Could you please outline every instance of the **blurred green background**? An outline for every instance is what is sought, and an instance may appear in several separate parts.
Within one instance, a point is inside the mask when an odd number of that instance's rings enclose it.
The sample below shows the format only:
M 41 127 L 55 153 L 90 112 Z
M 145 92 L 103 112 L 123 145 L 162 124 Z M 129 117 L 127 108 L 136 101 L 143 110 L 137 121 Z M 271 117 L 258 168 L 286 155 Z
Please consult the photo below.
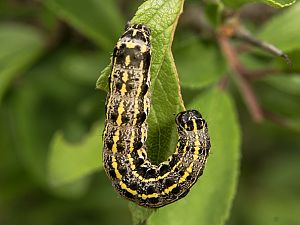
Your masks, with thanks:
M 101 132 L 103 128 L 105 92 L 95 89 L 95 84 L 101 72 L 109 63 L 112 50 L 125 25 L 132 17 L 142 1 L 118 0 L 90 0 L 86 1 L 72 0 L 47 0 L 43 1 L 25 0 L 5 0 L 0 2 L 0 225 L 105 224 L 132 224 L 127 204 L 113 189 L 105 174 L 101 169 Z M 258 50 L 241 51 L 240 59 L 246 67 L 251 69 L 272 68 L 276 72 L 270 76 L 263 77 L 252 82 L 253 88 L 262 107 L 269 112 L 269 117 L 261 123 L 254 123 L 234 81 L 229 78 L 228 91 L 233 95 L 237 107 L 242 135 L 242 153 L 239 184 L 228 224 L 259 225 L 277 224 L 288 225 L 300 225 L 300 73 L 300 3 L 296 4 L 287 9 L 277 9 L 261 4 L 242 4 L 232 1 L 230 6 L 235 5 L 234 10 L 240 13 L 239 22 L 259 37 L 274 44 L 289 54 L 293 62 L 292 69 L 281 59 Z M 215 39 L 208 33 L 194 24 L 195 20 L 204 18 L 213 29 L 217 30 L 222 24 L 223 15 L 231 15 L 235 11 L 223 9 L 219 3 L 208 1 L 202 2 L 194 0 L 186 2 L 183 14 L 176 31 L 173 47 L 174 58 L 180 77 L 183 97 L 186 102 L 190 102 L 195 94 L 220 81 L 228 73 L 228 66 Z M 98 154 L 99 158 L 89 157 L 92 153 Z M 75 171 L 78 164 L 82 167 L 80 171 Z M 60 163 L 56 164 L 56 157 L 60 157 Z M 195 76 L 200 70 L 203 75 Z M 67 175 L 61 173 L 61 166 Z M 64 177 L 60 181 L 57 177 Z

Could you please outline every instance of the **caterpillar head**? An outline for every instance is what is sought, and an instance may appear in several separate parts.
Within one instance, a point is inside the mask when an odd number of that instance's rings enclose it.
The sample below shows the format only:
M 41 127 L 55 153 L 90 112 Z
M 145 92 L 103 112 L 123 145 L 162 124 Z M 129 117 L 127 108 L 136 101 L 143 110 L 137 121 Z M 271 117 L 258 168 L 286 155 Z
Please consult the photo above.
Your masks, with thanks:
M 196 110 L 188 110 L 186 111 L 185 111 L 178 113 L 175 120 L 177 125 L 178 125 L 178 130 L 181 131 L 195 131 L 203 129 L 203 126 L 206 126 L 206 123 L 201 114 Z
M 151 31 L 146 25 L 142 24 L 130 24 L 128 23 L 125 27 L 125 31 L 121 38 L 121 40 L 122 42 L 133 41 L 136 43 L 144 43 L 147 45 L 149 44 L 150 46 L 150 39 Z
M 125 32 L 131 29 L 135 29 L 141 31 L 145 33 L 149 36 L 151 35 L 151 31 L 146 25 L 142 24 L 131 24 L 127 23 L 125 27 Z

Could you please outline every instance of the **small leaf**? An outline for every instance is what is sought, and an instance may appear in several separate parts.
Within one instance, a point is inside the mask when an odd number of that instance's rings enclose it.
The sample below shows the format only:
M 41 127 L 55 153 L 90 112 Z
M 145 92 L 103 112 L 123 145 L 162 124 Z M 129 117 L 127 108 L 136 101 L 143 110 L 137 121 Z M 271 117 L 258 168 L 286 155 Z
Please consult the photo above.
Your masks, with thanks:
M 299 43 L 300 35 L 300 28 L 299 24 L 300 14 L 300 1 L 294 5 L 282 12 L 282 13 L 275 16 L 265 24 L 262 27 L 258 37 L 265 41 L 274 45 L 284 51 L 288 52 L 292 50 L 300 49 L 300 41 Z
M 300 49 L 298 49 L 288 53 L 288 55 L 292 62 L 292 70 L 294 72 L 300 73 L 300 63 L 297 62 L 300 62 Z M 276 63 L 275 65 L 279 67 L 282 71 L 289 71 L 291 68 L 289 65 L 281 60 L 282 61 L 276 61 Z
M 102 54 L 87 53 L 80 51 L 82 52 L 74 52 L 74 54 L 69 54 L 62 62 L 61 68 L 63 73 L 63 76 L 68 78 L 70 80 L 78 82 L 81 85 L 85 84 L 89 86 L 94 83 L 95 79 L 95 78 L 99 72 L 100 68 L 102 68 L 106 65 L 107 61 L 106 59 L 107 57 Z
M 204 10 L 203 10 L 210 24 L 215 28 L 216 28 L 220 25 L 221 21 L 222 12 L 224 9 L 224 5 L 222 1 L 221 0 L 217 0 L 215 1 L 205 1 L 205 5 Z
M 49 179 L 51 186 L 57 186 L 69 183 L 76 180 L 81 178 L 94 171 L 102 168 L 102 164 L 101 147 L 102 146 L 101 137 L 102 132 L 104 123 L 102 122 L 100 126 L 98 122 L 87 136 L 79 143 L 68 143 L 63 139 L 63 135 L 59 132 L 54 136 L 50 149 L 49 163 L 48 165 Z
M 300 98 L 297 81 L 293 84 L 288 75 L 287 74 L 284 78 L 276 80 L 276 76 L 264 79 L 262 86 L 258 85 L 256 89 L 259 91 L 261 105 L 263 105 L 266 111 L 271 113 L 270 116 L 272 118 L 283 124 L 284 126 L 297 132 L 300 132 L 300 121 L 299 117 L 300 111 Z M 264 85 L 266 80 L 270 85 Z M 284 86 L 286 81 L 287 88 Z M 273 81 L 269 82 L 269 79 Z M 279 82 L 282 80 L 282 84 Z M 298 78 L 295 79 L 298 80 Z
M 108 78 L 110 74 L 112 68 L 112 64 L 110 62 L 110 65 L 109 65 L 102 70 L 100 76 L 97 81 L 96 84 L 96 88 L 107 92 L 109 87 L 108 86 Z
M 226 93 L 213 89 L 196 98 L 189 108 L 199 110 L 208 124 L 212 147 L 210 155 L 208 159 L 204 174 L 186 197 L 178 201 L 160 209 L 159 213 L 152 214 L 149 219 L 151 225 L 160 224 L 168 225 L 169 224 L 184 224 L 195 225 L 204 224 L 217 225 L 224 224 L 228 217 L 234 195 L 236 190 L 239 167 L 240 132 L 235 109 L 231 98 Z
M 256 0 L 252 1 L 246 0 L 222 0 L 222 1 L 226 7 L 227 6 L 234 8 L 238 8 L 246 4 L 249 4 L 255 2 L 268 4 L 269 5 L 276 8 L 282 8 L 290 6 L 296 2 L 296 0 Z
M 79 1 L 67 0 L 47 0 L 42 2 L 47 6 L 56 14 L 62 18 L 68 23 L 69 23 L 93 41 L 100 47 L 107 50 L 111 49 L 117 39 L 117 35 L 123 28 L 123 19 L 120 13 L 117 8 L 116 1 L 112 0 L 102 0 L 98 1 L 92 0 Z
M 34 29 L 28 26 L 18 25 L 10 25 L 1 25 L 0 28 L 0 86 L 0 103 L 4 93 L 13 79 L 33 63 L 41 54 L 43 50 L 43 40 L 41 35 Z
M 288 7 L 292 5 L 297 1 L 295 0 L 275 0 L 277 1 L 271 0 L 265 0 L 261 1 L 272 6 L 276 8 L 281 8 Z
M 290 95 L 289 93 L 283 92 L 274 88 L 270 86 L 265 85 L 259 89 L 259 93 L 261 105 L 263 105 L 267 111 L 276 113 L 275 114 L 275 115 L 279 115 L 284 117 L 293 118 L 299 118 L 300 110 L 300 96 L 298 95 Z
M 174 49 L 174 57 L 176 60 L 177 67 L 180 77 L 181 86 L 188 88 L 201 88 L 205 86 L 209 85 L 215 82 L 221 78 L 226 72 L 226 68 L 225 63 L 223 58 L 216 47 L 208 44 L 204 45 L 198 40 L 185 40 L 185 44 L 182 44 Z
M 51 191 L 56 195 L 60 197 L 71 199 L 76 199 L 82 197 L 87 191 L 89 187 L 91 178 L 92 177 L 84 177 L 80 178 L 82 179 L 77 179 L 74 181 L 73 182 L 58 186 L 52 187 L 54 186 L 50 187 L 53 189 Z
M 285 74 L 287 75 L 282 75 L 270 76 L 266 78 L 264 78 L 264 82 L 265 81 L 272 86 L 283 92 L 294 95 L 300 95 L 300 74 Z

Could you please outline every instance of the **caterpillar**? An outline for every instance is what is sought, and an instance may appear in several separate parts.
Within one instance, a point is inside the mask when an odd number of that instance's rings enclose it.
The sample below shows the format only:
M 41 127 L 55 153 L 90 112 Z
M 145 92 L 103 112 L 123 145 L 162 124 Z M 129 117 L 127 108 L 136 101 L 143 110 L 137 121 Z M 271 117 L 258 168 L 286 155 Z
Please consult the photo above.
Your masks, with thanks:
M 170 156 L 168 160 L 157 165 L 152 164 L 147 155 L 147 148 L 145 144 L 147 137 L 148 126 L 146 121 L 150 110 L 150 100 L 151 94 L 149 90 L 150 84 L 151 47 L 150 40 L 150 29 L 142 24 L 133 24 L 126 27 L 124 33 L 118 41 L 113 51 L 112 64 L 112 70 L 108 81 L 109 89 L 106 101 L 106 118 L 103 139 L 104 144 L 103 153 L 104 168 L 114 187 L 120 195 L 144 207 L 157 208 L 166 205 L 184 197 L 203 172 L 210 148 L 210 138 L 208 132 L 208 127 L 206 122 L 198 111 L 194 110 L 189 110 L 178 113 L 175 119 L 179 138 L 175 153 Z

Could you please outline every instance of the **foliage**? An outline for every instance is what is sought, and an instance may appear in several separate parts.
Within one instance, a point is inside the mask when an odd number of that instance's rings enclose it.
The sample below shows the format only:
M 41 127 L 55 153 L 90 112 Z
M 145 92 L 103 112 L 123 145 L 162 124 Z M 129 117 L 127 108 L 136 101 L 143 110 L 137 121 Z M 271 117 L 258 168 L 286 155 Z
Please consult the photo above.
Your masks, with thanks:
M 220 1 L 148 0 L 138 6 L 134 1 L 98 0 L 76 1 L 64 0 L 46 0 L 41 2 L 29 1 L 9 1 L 0 3 L 0 147 L 1 151 L 0 168 L 6 172 L 0 175 L 0 224 L 131 224 L 216 224 L 225 224 L 228 219 L 230 224 L 269 224 L 273 221 L 283 224 L 296 224 L 300 222 L 296 212 L 300 209 L 297 175 L 299 160 L 300 105 L 300 87 L 299 14 L 300 4 L 289 0 L 263 1 L 257 5 L 240 0 L 228 0 Z M 156 211 L 129 204 L 114 191 L 102 168 L 101 136 L 104 124 L 104 105 L 107 88 L 107 78 L 111 69 L 109 62 L 112 49 L 122 31 L 127 20 L 133 23 L 144 23 L 152 29 L 153 60 L 151 66 L 151 112 L 148 119 L 149 129 L 147 144 L 152 161 L 156 163 L 163 161 L 174 151 L 177 140 L 175 115 L 186 107 L 199 110 L 208 123 L 211 137 L 212 147 L 204 174 L 185 198 Z M 289 55 L 294 64 L 291 69 L 283 60 L 257 48 L 240 53 L 237 49 L 245 47 L 245 40 L 234 34 L 245 29 L 251 30 L 258 38 L 279 48 Z M 252 119 L 255 106 L 263 119 L 260 124 L 255 124 Z M 272 12 L 266 16 L 264 23 L 254 20 L 265 13 L 264 8 Z M 256 17 L 248 16 L 255 11 L 250 7 L 258 7 Z M 238 181 L 240 185 L 234 202 Z M 271 6 L 278 8 L 289 6 L 285 9 L 272 9 Z M 227 12 L 239 12 L 242 17 L 236 17 L 236 13 Z M 98 77 L 97 90 L 94 85 Z

